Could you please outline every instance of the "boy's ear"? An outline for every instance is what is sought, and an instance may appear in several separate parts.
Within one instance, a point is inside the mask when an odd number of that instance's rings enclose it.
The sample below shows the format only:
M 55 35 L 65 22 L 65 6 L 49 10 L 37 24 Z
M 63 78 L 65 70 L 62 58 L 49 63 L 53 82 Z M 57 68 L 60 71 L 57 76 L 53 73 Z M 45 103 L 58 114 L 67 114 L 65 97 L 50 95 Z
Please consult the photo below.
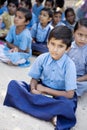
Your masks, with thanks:
M 49 16 L 49 23 L 52 19 L 51 16 L 50 18 Z

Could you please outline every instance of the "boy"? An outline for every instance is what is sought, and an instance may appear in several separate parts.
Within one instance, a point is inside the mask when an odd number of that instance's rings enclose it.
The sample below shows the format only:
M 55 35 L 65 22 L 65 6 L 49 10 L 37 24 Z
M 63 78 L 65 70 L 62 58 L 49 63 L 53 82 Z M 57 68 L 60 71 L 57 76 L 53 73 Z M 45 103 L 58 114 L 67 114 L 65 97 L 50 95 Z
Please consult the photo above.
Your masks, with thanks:
M 30 70 L 29 74 L 32 78 L 30 84 L 30 86 L 24 82 L 12 81 L 9 83 L 8 88 L 7 94 L 4 103 L 4 105 L 11 106 L 19 109 L 29 114 L 42 120 L 50 121 L 53 117 L 57 116 L 57 124 L 55 130 L 70 130 L 70 128 L 74 126 L 76 122 L 75 114 L 77 98 L 75 92 L 76 87 L 77 89 L 76 82 L 76 71 L 75 66 L 72 60 L 65 54 L 66 50 L 70 47 L 72 38 L 72 34 L 71 30 L 64 26 L 58 26 L 51 31 L 48 40 L 48 46 L 49 52 L 41 55 L 37 58 Z M 49 95 L 53 97 L 53 98 L 46 96 Z M 73 71 L 71 75 L 71 70 L 73 70 Z

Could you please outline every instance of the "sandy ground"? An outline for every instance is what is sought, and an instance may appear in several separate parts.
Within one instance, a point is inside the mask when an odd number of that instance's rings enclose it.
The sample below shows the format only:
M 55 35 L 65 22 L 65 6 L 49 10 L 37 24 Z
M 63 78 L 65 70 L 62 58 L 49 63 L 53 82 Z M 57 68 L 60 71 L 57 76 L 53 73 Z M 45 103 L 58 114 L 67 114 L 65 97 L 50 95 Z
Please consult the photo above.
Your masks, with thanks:
M 25 80 L 28 84 L 30 80 L 30 76 L 29 78 L 28 74 L 30 67 L 25 68 L 15 67 L 9 66 L 3 63 L 0 63 L 0 130 L 54 130 L 54 129 L 53 125 L 49 122 L 42 121 L 32 117 L 16 109 L 10 107 L 4 106 L 3 107 L 3 103 L 7 89 L 7 86 L 10 80 L 14 79 L 17 80 Z M 77 112 L 76 111 L 77 122 L 76 126 L 72 129 L 75 130 L 87 130 L 87 93 L 85 93 L 80 99 L 79 97 Z M 35 59 L 34 55 L 31 59 L 31 65 Z

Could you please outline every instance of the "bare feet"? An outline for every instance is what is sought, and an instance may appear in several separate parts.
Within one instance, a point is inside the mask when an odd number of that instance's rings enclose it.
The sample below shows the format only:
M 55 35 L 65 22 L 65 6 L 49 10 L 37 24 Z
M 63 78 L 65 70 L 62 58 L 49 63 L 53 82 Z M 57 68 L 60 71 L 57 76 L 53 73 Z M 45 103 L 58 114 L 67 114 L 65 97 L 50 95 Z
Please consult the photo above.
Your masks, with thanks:
M 51 119 L 51 123 L 55 126 L 56 126 L 56 122 L 57 118 L 55 117 L 54 117 Z

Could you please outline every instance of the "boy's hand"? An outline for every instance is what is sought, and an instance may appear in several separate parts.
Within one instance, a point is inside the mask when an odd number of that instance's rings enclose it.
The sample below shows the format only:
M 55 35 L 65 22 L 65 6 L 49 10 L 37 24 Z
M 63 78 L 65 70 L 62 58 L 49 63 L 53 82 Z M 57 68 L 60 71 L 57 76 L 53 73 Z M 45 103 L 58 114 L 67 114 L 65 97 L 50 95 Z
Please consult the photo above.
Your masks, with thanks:
M 18 52 L 18 48 L 16 47 L 11 49 L 10 48 L 10 52 Z
M 41 94 L 41 92 L 35 89 L 32 89 L 31 92 L 33 94 Z
M 42 85 L 41 84 L 37 84 L 37 90 L 41 92 L 43 95 L 45 92 L 45 87 Z

